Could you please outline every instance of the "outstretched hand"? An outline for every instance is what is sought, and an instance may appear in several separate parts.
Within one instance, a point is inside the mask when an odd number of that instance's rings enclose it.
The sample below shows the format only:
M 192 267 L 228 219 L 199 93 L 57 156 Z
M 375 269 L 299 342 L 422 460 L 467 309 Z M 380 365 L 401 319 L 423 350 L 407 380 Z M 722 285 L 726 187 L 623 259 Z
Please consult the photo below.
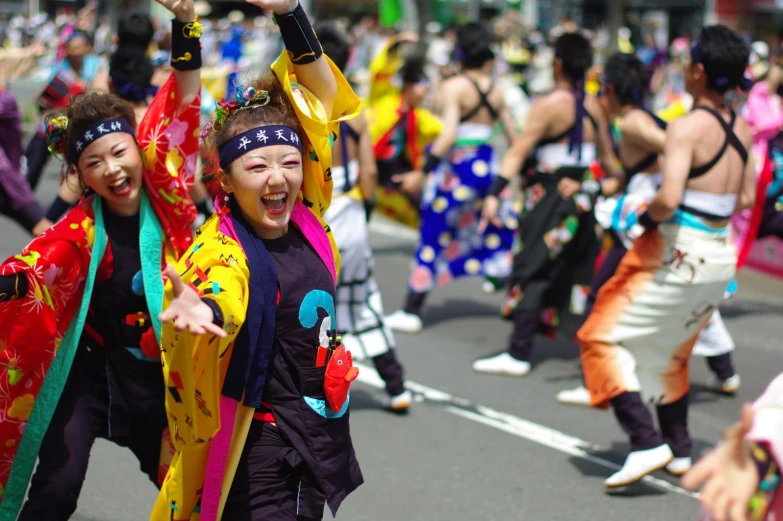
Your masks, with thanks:
M 298 0 L 246 0 L 247 3 L 257 6 L 263 9 L 270 10 L 277 14 L 286 14 L 294 10 L 298 4 Z
M 688 489 L 695 490 L 701 487 L 701 503 L 703 508 L 709 512 L 715 521 L 746 521 L 749 503 L 759 486 L 759 478 L 756 466 L 752 459 L 746 437 L 753 425 L 754 411 L 751 405 L 747 404 L 742 409 L 739 423 L 728 429 L 721 444 L 713 451 L 699 461 L 682 479 L 683 486 Z
M 184 22 L 192 22 L 195 18 L 195 9 L 193 0 L 154 0 L 156 2 L 164 7 L 174 14 L 179 21 Z
M 227 335 L 224 330 L 213 323 L 214 314 L 211 308 L 201 300 L 197 293 L 189 286 L 184 284 L 179 275 L 173 267 L 167 266 L 166 273 L 172 284 L 174 298 L 166 309 L 159 316 L 161 322 L 173 322 L 174 326 L 177 331 L 189 330 L 192 334 L 201 335 L 209 333 L 224 339 Z

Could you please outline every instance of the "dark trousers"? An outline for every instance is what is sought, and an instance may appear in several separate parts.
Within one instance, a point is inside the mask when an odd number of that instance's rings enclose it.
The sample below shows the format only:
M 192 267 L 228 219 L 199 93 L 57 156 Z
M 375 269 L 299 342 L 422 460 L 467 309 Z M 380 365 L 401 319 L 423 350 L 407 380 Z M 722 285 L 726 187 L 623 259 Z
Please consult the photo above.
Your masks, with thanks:
M 512 315 L 513 327 L 509 342 L 509 347 L 508 352 L 514 358 L 521 361 L 529 361 L 532 353 L 534 336 L 538 329 L 540 320 L 540 312 L 523 309 L 518 308 L 514 310 Z
M 222 519 L 234 521 L 316 521 L 322 519 L 325 500 L 321 494 L 313 488 L 309 470 L 293 449 L 282 436 L 278 428 L 268 423 L 254 420 L 251 426 L 226 503 Z
M 27 169 L 26 176 L 32 190 L 36 189 L 46 166 L 50 159 L 50 153 L 48 149 L 48 143 L 46 138 L 43 134 L 36 132 L 30 140 L 24 154 L 27 162 Z
M 404 392 L 404 380 L 403 369 L 396 356 L 396 352 L 393 348 L 386 352 L 372 358 L 374 364 L 376 369 L 386 385 L 386 391 L 391 396 L 396 396 Z
M 106 383 L 94 378 L 84 378 L 78 366 L 78 356 L 41 446 L 37 468 L 32 478 L 28 498 L 17 521 L 67 521 L 77 508 L 77 503 L 88 466 L 90 451 L 97 437 L 110 439 L 109 424 L 109 391 Z M 161 449 L 162 429 L 151 429 L 142 422 L 136 422 L 136 426 L 131 426 L 129 436 L 111 440 L 118 444 L 130 448 L 140 462 L 141 469 L 156 484 Z
M 626 392 L 610 400 L 616 417 L 622 429 L 630 438 L 632 451 L 637 451 L 651 449 L 667 443 L 676 457 L 686 457 L 690 456 L 692 445 L 687 429 L 688 394 L 674 403 L 656 406 L 660 432 L 656 430 L 651 413 L 638 392 Z

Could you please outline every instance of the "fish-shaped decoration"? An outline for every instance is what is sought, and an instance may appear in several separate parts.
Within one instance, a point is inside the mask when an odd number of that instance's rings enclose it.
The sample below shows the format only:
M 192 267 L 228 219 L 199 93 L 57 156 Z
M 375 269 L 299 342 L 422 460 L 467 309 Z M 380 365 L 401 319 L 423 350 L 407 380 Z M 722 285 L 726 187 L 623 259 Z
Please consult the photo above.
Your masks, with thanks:
M 347 399 L 351 382 L 356 379 L 359 373 L 359 369 L 353 366 L 351 353 L 345 349 L 342 345 L 338 345 L 332 354 L 326 368 L 324 380 L 324 387 L 326 400 L 330 408 L 335 412 L 340 412 Z

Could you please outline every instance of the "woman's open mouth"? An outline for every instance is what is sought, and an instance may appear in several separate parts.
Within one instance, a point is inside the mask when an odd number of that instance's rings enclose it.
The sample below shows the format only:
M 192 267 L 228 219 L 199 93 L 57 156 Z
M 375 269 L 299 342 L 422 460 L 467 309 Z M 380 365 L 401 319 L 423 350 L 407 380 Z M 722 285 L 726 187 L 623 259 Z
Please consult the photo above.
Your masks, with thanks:
M 116 181 L 108 186 L 109 190 L 115 195 L 121 197 L 130 194 L 132 188 L 130 180 L 127 176 Z
M 287 203 L 287 193 L 281 192 L 277 193 L 264 195 L 261 199 L 268 212 L 273 215 L 281 215 L 286 211 Z

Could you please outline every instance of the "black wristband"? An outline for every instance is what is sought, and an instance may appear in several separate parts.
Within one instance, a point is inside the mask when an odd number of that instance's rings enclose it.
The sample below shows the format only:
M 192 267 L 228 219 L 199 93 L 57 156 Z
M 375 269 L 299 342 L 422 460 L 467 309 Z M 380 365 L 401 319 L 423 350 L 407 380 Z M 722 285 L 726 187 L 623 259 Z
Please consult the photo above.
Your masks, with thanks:
M 638 217 L 638 223 L 648 230 L 654 229 L 658 227 L 659 223 L 653 219 L 646 210 Z
M 202 65 L 200 38 L 202 31 L 201 24 L 197 21 L 187 23 L 174 19 L 172 23 L 171 48 L 171 65 L 173 69 L 181 71 L 188 71 L 200 69 Z
M 428 153 L 422 170 L 426 174 L 428 174 L 434 170 L 442 160 L 441 158 L 431 153 Z
M 509 185 L 509 180 L 499 175 L 497 175 L 494 179 L 489 189 L 488 196 L 492 196 L 499 197 L 503 190 Z
M 295 65 L 302 65 L 315 62 L 323 53 L 323 49 L 301 4 L 297 4 L 296 8 L 289 13 L 282 15 L 274 15 L 275 22 L 279 26 L 281 35 L 289 57 Z
M 213 299 L 202 297 L 201 300 L 208 306 L 212 309 L 213 313 L 213 324 L 217 326 L 222 328 L 224 325 L 224 318 L 221 310 L 218 304 Z

